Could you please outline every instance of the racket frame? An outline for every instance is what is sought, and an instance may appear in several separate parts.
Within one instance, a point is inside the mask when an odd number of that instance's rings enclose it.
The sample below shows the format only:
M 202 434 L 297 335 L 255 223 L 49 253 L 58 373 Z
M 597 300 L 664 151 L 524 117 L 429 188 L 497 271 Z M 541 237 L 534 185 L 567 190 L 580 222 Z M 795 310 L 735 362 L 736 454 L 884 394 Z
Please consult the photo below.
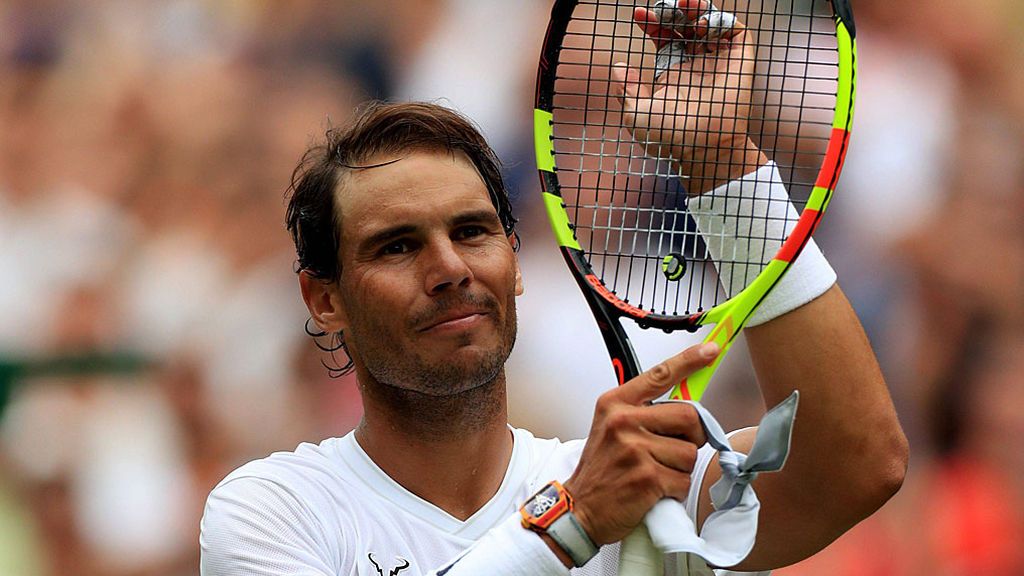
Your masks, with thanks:
M 639 362 L 620 321 L 624 317 L 636 322 L 641 328 L 656 328 L 668 332 L 683 330 L 692 332 L 711 323 L 716 326 L 703 341 L 719 343 L 721 350 L 715 361 L 675 386 L 668 395 L 674 399 L 700 401 L 713 374 L 752 313 L 781 279 L 812 236 L 832 198 L 848 151 L 856 93 L 856 68 L 857 54 L 856 31 L 849 0 L 830 0 L 835 14 L 837 46 L 839 56 L 837 93 L 831 134 L 814 187 L 795 227 L 772 259 L 750 285 L 737 294 L 705 311 L 689 315 L 671 316 L 647 311 L 625 302 L 605 286 L 592 270 L 578 241 L 567 211 L 558 180 L 554 142 L 554 88 L 561 45 L 578 0 L 555 0 L 540 57 L 534 113 L 535 153 L 546 211 L 561 252 L 598 324 L 620 385 L 642 373 Z

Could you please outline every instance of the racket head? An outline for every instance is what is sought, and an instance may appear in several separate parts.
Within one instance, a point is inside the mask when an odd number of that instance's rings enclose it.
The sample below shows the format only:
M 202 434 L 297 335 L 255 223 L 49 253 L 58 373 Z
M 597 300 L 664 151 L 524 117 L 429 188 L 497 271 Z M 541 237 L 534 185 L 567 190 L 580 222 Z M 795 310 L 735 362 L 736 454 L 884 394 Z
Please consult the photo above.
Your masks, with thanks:
M 633 22 L 637 7 L 653 8 L 655 1 L 556 0 L 541 55 L 534 114 L 537 161 L 545 205 L 560 250 L 596 317 L 621 383 L 639 374 L 639 366 L 618 320 L 626 316 L 643 327 L 690 331 L 707 324 L 717 324 L 705 340 L 718 342 L 723 350 L 716 361 L 673 389 L 671 398 L 699 400 L 730 345 L 751 314 L 791 266 L 821 220 L 837 184 L 849 142 L 856 86 L 856 31 L 848 0 L 719 0 L 719 8 L 736 15 L 746 28 L 743 42 L 752 44 L 754 67 L 747 132 L 757 147 L 778 165 L 781 177 L 798 211 L 787 218 L 780 237 L 759 239 L 773 248 L 771 257 L 751 261 L 710 262 L 707 248 L 688 208 L 686 184 L 676 177 L 670 159 L 635 141 L 610 86 L 612 64 L 621 57 L 641 72 L 641 82 L 656 90 L 657 47 Z M 619 574 L 661 574 L 661 555 L 642 526 L 623 542 Z M 728 265 L 743 270 L 742 288 L 728 297 L 718 290 L 719 270 Z M 690 62 L 706 58 L 695 49 Z M 695 75 L 682 73 L 677 77 L 692 80 Z
M 760 301 L 780 279 L 816 229 L 836 187 L 848 146 L 855 98 L 856 60 L 855 26 L 849 4 L 844 0 L 720 0 L 717 7 L 735 14 L 746 27 L 754 61 L 748 132 L 753 141 L 777 166 L 798 211 L 784 237 L 771 238 L 774 256 L 756 262 L 718 262 L 719 266 L 744 266 L 743 289 L 727 298 L 719 289 L 717 273 L 688 208 L 686 181 L 675 174 L 672 163 L 635 141 L 623 121 L 622 106 L 610 89 L 612 64 L 621 59 L 640 71 L 642 82 L 654 89 L 656 46 L 632 20 L 636 7 L 653 7 L 655 1 L 557 0 L 554 5 L 540 60 L 534 113 L 537 162 L 548 216 L 566 261 L 591 304 L 614 318 L 628 317 L 642 327 L 692 331 L 706 324 L 720 324 L 714 339 L 727 346 Z M 691 63 L 705 56 L 693 55 Z

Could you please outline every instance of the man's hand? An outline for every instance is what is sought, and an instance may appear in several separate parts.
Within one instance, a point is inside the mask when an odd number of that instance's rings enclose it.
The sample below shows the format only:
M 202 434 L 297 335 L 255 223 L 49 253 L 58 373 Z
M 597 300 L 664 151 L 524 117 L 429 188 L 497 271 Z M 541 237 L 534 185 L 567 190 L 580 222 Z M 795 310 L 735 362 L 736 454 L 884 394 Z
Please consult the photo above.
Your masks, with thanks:
M 691 195 L 700 194 L 726 182 L 754 171 L 768 161 L 748 137 L 748 122 L 754 66 L 754 46 L 746 27 L 734 18 L 716 18 L 710 23 L 708 16 L 711 5 L 707 0 L 679 0 L 680 21 L 668 22 L 660 20 L 657 12 L 639 7 L 634 10 L 634 20 L 659 50 L 671 42 L 682 43 L 689 57 L 683 62 L 671 67 L 655 80 L 653 88 L 643 82 L 639 71 L 620 63 L 612 71 L 611 88 L 622 104 L 625 125 L 630 129 L 635 140 L 643 145 L 649 154 L 675 160 L 681 175 L 690 179 L 687 188 Z
M 690 476 L 696 461 L 698 447 L 707 442 L 696 411 L 689 404 L 673 403 L 650 405 L 651 401 L 662 395 L 674 384 L 712 362 L 719 352 L 718 345 L 711 343 L 691 347 L 621 386 L 602 395 L 597 402 L 592 427 L 580 461 L 573 475 L 564 485 L 575 501 L 575 515 L 595 543 L 601 545 L 621 540 L 637 526 L 651 507 L 663 497 L 686 499 L 690 486 Z

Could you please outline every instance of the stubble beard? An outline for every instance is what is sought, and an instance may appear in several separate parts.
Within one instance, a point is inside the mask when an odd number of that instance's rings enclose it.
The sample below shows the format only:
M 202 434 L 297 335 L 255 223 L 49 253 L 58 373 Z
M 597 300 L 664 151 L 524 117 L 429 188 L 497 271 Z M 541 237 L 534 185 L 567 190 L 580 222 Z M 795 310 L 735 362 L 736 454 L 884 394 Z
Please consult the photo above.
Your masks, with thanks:
M 457 350 L 455 358 L 427 359 L 414 351 L 401 351 L 378 339 L 358 360 L 370 377 L 367 382 L 361 382 L 362 393 L 384 404 L 401 425 L 425 439 L 446 437 L 454 433 L 465 433 L 480 429 L 506 413 L 505 364 L 514 346 L 518 329 L 514 294 L 509 299 L 505 319 L 496 319 L 501 333 L 499 344 L 471 358 L 458 358 L 462 350 Z M 472 337 L 466 334 L 455 346 L 461 348 L 471 344 Z

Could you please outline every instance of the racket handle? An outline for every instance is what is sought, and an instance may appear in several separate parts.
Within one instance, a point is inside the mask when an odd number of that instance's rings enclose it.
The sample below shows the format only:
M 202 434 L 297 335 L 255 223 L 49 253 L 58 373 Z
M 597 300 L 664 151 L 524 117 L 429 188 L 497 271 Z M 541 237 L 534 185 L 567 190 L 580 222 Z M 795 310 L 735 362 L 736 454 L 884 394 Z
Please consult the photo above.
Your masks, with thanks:
M 621 542 L 618 576 L 664 576 L 664 554 L 654 546 L 645 524 L 641 523 L 634 531 Z

